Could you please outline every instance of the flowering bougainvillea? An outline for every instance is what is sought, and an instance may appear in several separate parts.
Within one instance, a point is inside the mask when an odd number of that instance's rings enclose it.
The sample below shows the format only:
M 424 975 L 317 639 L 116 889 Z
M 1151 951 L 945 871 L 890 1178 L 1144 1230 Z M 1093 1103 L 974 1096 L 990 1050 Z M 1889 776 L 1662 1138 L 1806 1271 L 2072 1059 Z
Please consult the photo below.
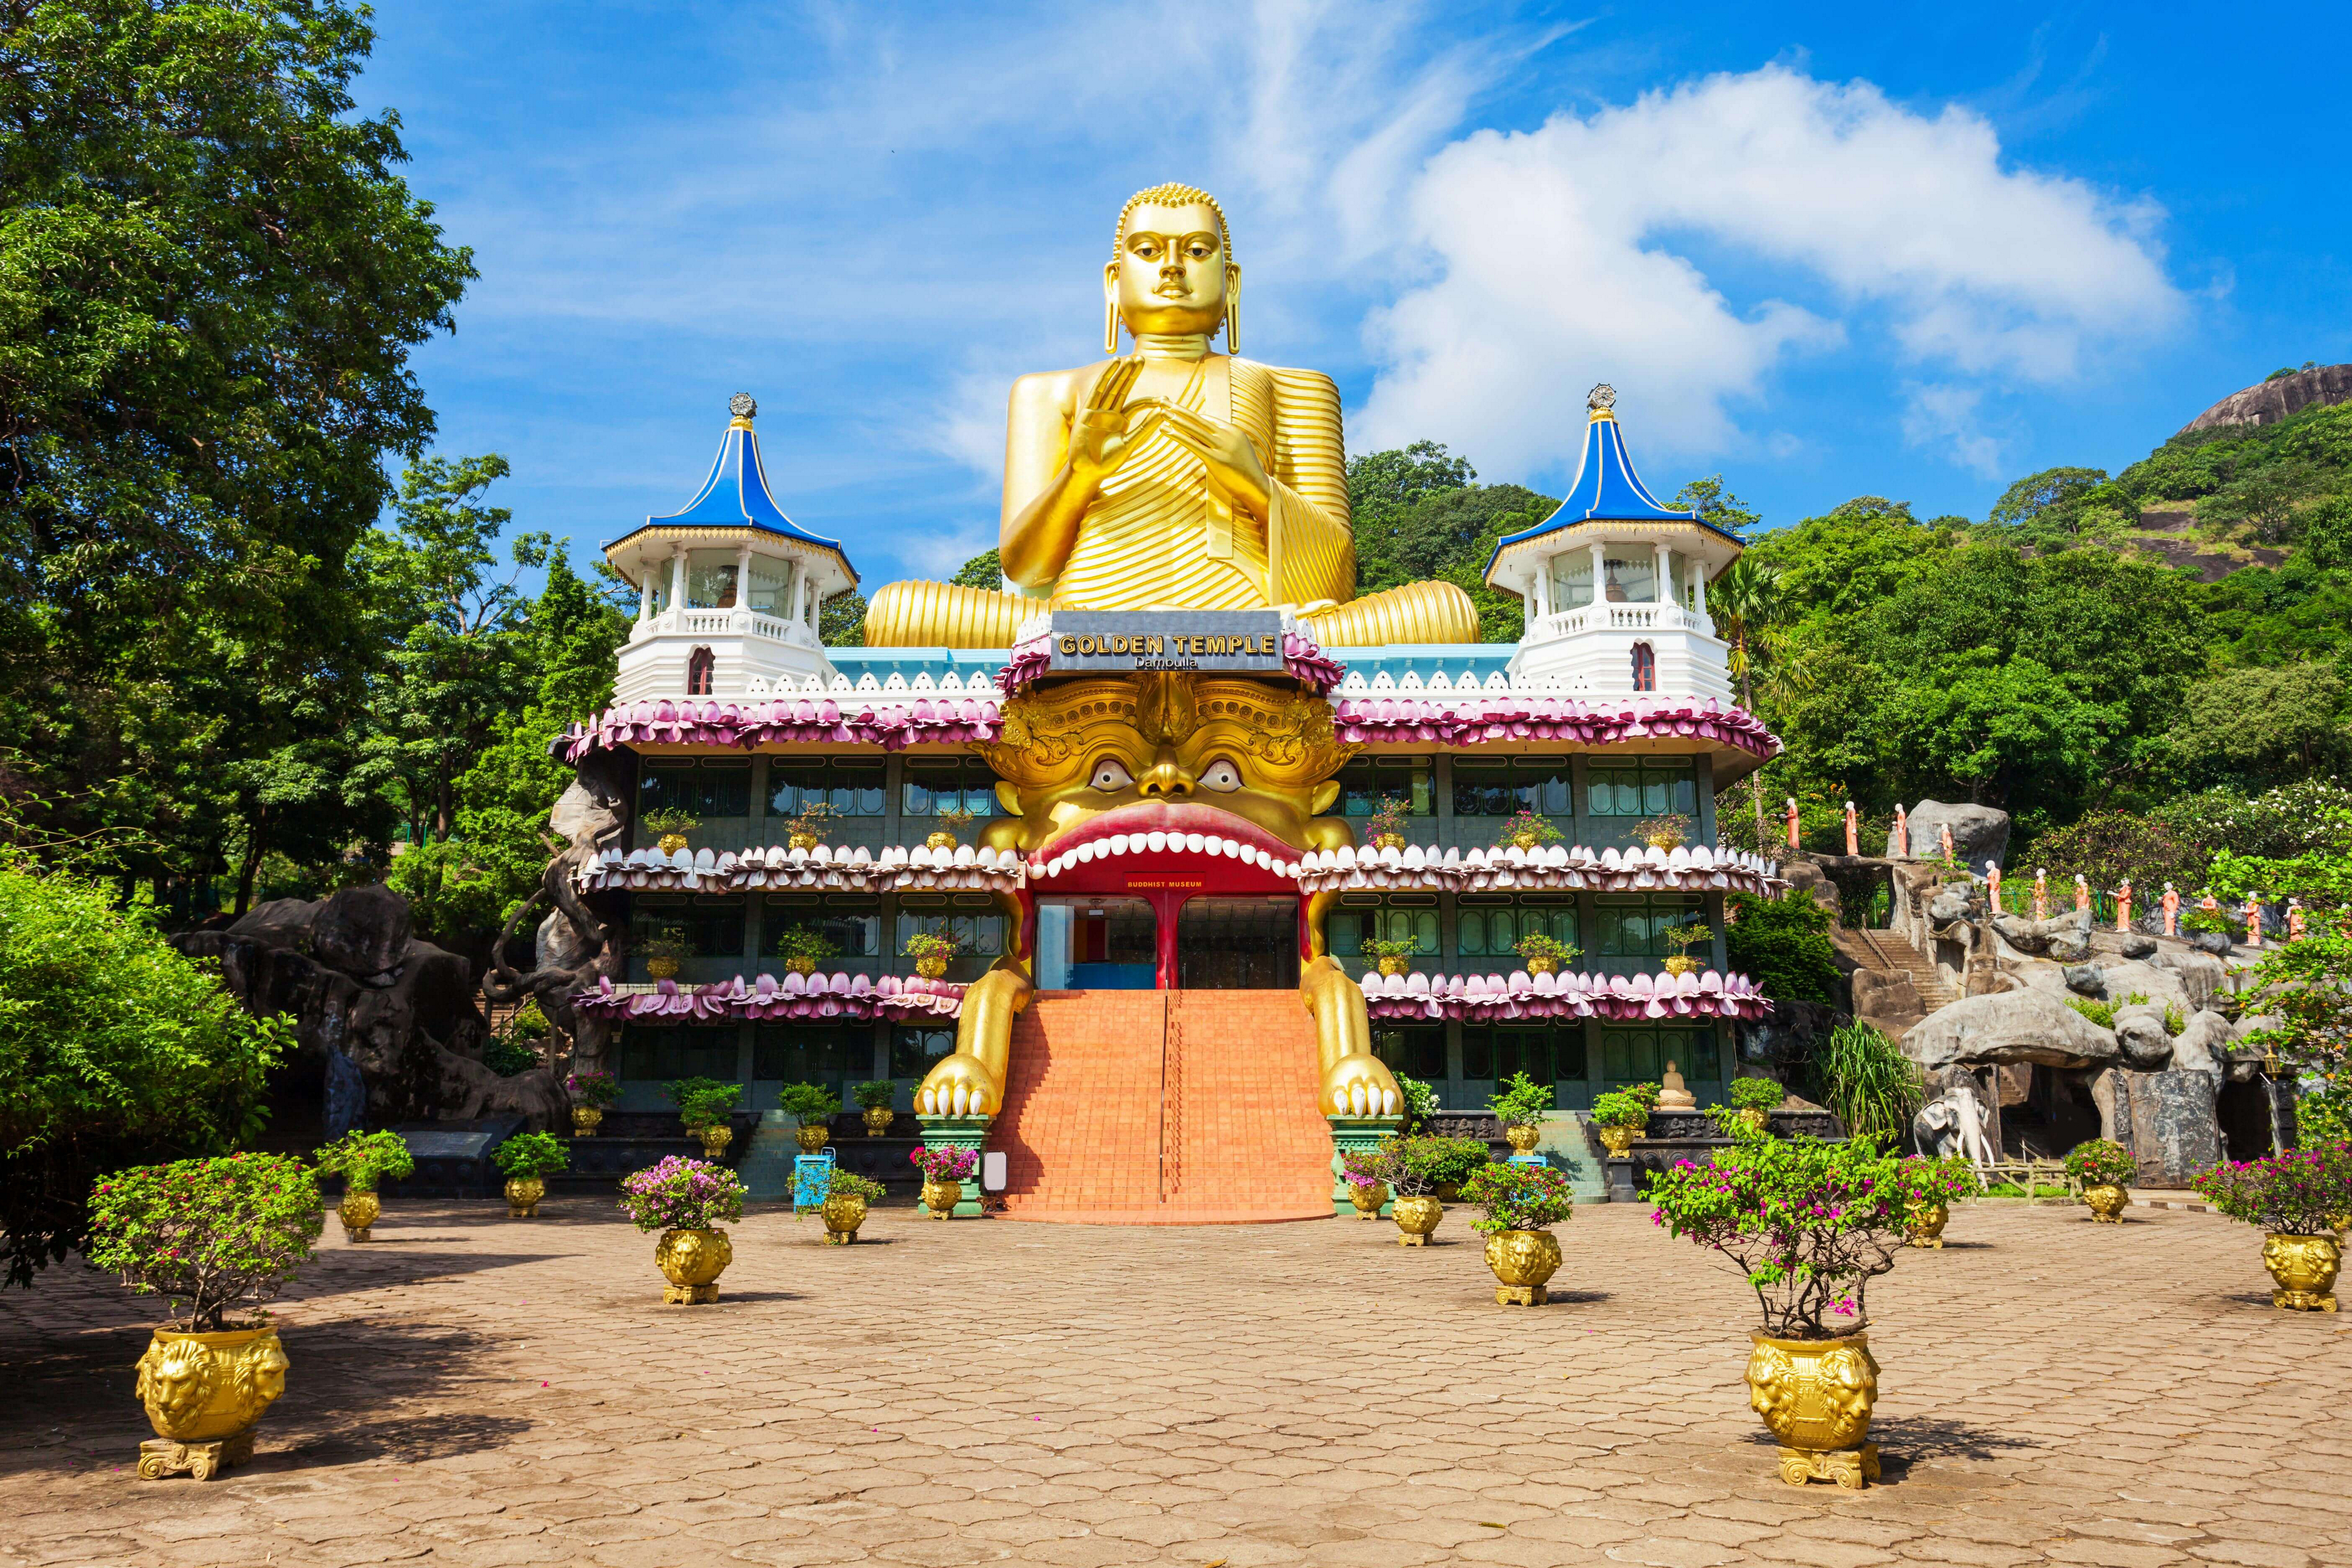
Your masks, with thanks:
M 1565 1173 L 1552 1167 L 1515 1163 L 1489 1163 L 1471 1176 L 1461 1187 L 1464 1200 L 1482 1209 L 1482 1215 L 1471 1222 L 1474 1228 L 1488 1236 L 1509 1230 L 1538 1230 L 1570 1218 L 1573 1212 L 1573 1186 Z
M 258 1304 L 274 1297 L 310 1258 L 323 1224 L 322 1202 L 312 1172 L 294 1157 L 249 1152 L 128 1169 L 101 1178 L 92 1188 L 89 1263 L 115 1273 L 136 1292 L 164 1294 L 177 1321 L 197 1331 L 220 1331 L 225 1311 L 243 1302 Z
M 915 1148 L 909 1158 L 921 1171 L 926 1180 L 932 1182 L 958 1182 L 971 1177 L 977 1170 L 979 1158 L 976 1151 L 967 1148 L 925 1145 Z
M 1719 1253 L 1744 1275 L 1758 1297 L 1767 1333 L 1779 1338 L 1817 1341 L 1852 1333 L 1867 1326 L 1865 1295 L 1867 1279 L 1888 1271 L 1906 1241 L 1905 1221 L 1912 1201 L 1897 1158 L 1882 1154 L 1868 1138 L 1832 1144 L 1804 1136 L 1755 1140 L 1715 1152 L 1705 1164 L 1684 1160 L 1653 1182 L 1654 1223 Z
M 2255 1161 L 2224 1163 L 2194 1178 L 2193 1186 L 2221 1213 L 2278 1235 L 2325 1235 L 2336 1228 L 2352 1211 L 2352 1143 L 2334 1142 L 2301 1148 Z
M 624 1179 L 622 1205 L 639 1229 L 649 1232 L 674 1229 L 707 1230 L 722 1221 L 737 1221 L 741 1217 L 745 1187 L 734 1172 L 709 1161 L 670 1156 Z
M 574 1072 L 566 1078 L 566 1089 L 572 1098 L 588 1106 L 602 1109 L 613 1104 L 618 1094 L 617 1084 L 612 1073 L 602 1071 Z
M 2128 1186 L 2137 1178 L 2137 1163 L 2131 1152 L 2112 1140 L 2090 1140 L 2077 1145 L 2066 1154 L 2063 1166 L 2068 1176 L 2082 1186 Z

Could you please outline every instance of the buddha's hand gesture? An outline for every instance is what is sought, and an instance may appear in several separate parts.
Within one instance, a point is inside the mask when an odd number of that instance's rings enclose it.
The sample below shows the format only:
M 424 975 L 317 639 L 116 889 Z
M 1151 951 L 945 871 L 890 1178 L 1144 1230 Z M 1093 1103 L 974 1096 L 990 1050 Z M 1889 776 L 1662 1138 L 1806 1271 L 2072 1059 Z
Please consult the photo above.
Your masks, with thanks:
M 1148 427 L 1157 409 L 1139 405 L 1132 417 L 1125 405 L 1128 395 L 1143 366 L 1139 356 L 1116 361 L 1099 376 L 1087 400 L 1073 420 L 1068 438 L 1068 465 L 1072 479 L 1088 494 L 1117 468 L 1129 450 Z
M 1272 486 L 1254 443 L 1238 426 L 1216 421 L 1171 402 L 1150 405 L 1172 437 L 1202 460 L 1209 487 L 1234 510 L 1263 521 L 1268 516 Z

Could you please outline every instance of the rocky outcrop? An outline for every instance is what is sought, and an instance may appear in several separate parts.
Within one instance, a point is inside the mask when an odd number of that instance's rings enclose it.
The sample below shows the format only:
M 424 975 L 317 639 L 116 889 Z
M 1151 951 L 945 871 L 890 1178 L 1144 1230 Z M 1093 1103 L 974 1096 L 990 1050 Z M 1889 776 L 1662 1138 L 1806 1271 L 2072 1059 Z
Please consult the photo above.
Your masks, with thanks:
M 1850 978 L 1855 1017 L 1892 1038 L 1897 1038 L 1928 1016 L 1915 978 L 1908 973 L 1857 970 Z
M 2195 1176 L 2220 1163 L 2227 1151 L 2217 1117 L 2221 1073 L 2178 1068 L 2155 1072 L 2126 1071 L 2118 1075 L 2120 1089 L 2128 1104 L 2129 1145 L 2137 1166 L 2137 1184 L 2143 1186 L 2185 1188 Z
M 2123 1060 L 2128 1068 L 2143 1072 L 2165 1069 L 2174 1062 L 2174 1046 L 2171 1037 L 2166 1032 L 2163 1010 L 2148 1005 L 2119 1006 L 2114 1015 L 2114 1031 Z
M 2179 435 L 2219 426 L 2276 424 L 2308 407 L 2334 405 L 2352 400 L 2352 364 L 2333 364 L 2297 372 L 2246 388 L 2219 401 L 2184 426 Z
M 501 1005 L 531 997 L 568 1042 L 573 1071 L 609 1070 L 614 1025 L 595 1012 L 575 1008 L 572 999 L 624 973 L 626 931 L 600 921 L 580 899 L 573 878 L 607 847 L 619 841 L 628 820 L 627 801 L 633 780 L 628 752 L 593 750 L 578 761 L 574 779 L 551 810 L 551 826 L 564 841 L 543 872 L 540 889 L 513 910 L 492 950 L 496 959 L 482 985 L 484 995 Z M 533 967 L 526 973 L 509 968 L 504 956 L 519 921 L 541 906 L 549 908 L 535 932 Z
M 1966 997 L 1931 1015 L 1903 1036 L 1899 1044 L 1906 1056 L 1927 1070 L 2013 1063 L 2032 1063 L 2073 1069 L 2103 1068 L 2119 1060 L 2120 1047 L 2114 1033 L 2095 1024 L 2045 991 L 2027 988 L 2000 994 Z
M 2006 913 L 1994 916 L 1991 924 L 1996 933 L 2015 952 L 2066 963 L 2080 963 L 2090 957 L 2093 918 L 2088 910 L 2072 911 L 2038 921 L 2023 916 Z
M 1898 843 L 1892 828 L 1888 834 L 1886 852 L 1889 856 L 1907 855 L 1927 859 L 1941 856 L 1940 828 L 1950 826 L 1956 860 L 1971 872 L 1981 872 L 1987 859 L 2003 864 L 2011 829 L 2010 814 L 1991 807 L 1968 804 L 1954 805 L 1924 799 L 1907 814 L 1907 844 Z
M 464 958 L 414 937 L 407 902 L 385 888 L 347 889 L 318 902 L 285 899 L 262 904 L 227 928 L 188 931 L 171 939 L 184 953 L 218 962 L 225 983 L 250 1014 L 289 1017 L 296 1034 L 296 1072 L 325 1084 L 330 1136 L 362 1118 L 371 1123 L 522 1114 L 536 1130 L 558 1125 L 565 1119 L 569 1101 L 551 1073 L 542 1068 L 502 1079 L 480 1062 L 488 1027 L 475 1002 L 471 966 Z

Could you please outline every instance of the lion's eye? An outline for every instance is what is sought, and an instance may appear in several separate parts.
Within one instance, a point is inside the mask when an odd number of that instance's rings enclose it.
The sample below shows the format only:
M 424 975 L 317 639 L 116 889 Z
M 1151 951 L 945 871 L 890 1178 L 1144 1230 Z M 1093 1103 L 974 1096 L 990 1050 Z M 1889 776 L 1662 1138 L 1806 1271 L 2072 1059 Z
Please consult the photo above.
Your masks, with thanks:
M 1243 779 L 1235 763 L 1229 759 L 1218 758 L 1211 763 L 1200 774 L 1200 784 L 1205 788 L 1221 792 L 1233 792 L 1243 788 Z
M 1112 758 L 1104 758 L 1096 764 L 1089 780 L 1090 786 L 1099 791 L 1112 792 L 1131 786 L 1133 780 L 1131 775 L 1121 763 Z

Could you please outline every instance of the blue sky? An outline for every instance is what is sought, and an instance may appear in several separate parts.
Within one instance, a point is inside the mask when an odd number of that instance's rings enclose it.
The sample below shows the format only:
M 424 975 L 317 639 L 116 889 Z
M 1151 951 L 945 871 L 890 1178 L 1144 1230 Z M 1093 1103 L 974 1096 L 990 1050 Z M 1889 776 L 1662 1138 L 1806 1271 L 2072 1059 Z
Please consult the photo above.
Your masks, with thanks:
M 1573 471 L 1586 386 L 1609 380 L 1643 475 L 1660 494 L 1710 472 L 1779 525 L 1869 492 L 1981 518 L 2010 479 L 2061 462 L 2121 468 L 2218 398 L 2285 363 L 2352 360 L 2352 177 L 2341 154 L 2343 6 L 2286 4 L 2256 26 L 2218 26 L 2210 6 L 1074 5 L 1070 6 L 402 3 L 383 6 L 360 106 L 400 111 L 415 188 L 481 269 L 449 335 L 416 356 L 446 453 L 503 452 L 518 524 L 572 539 L 576 557 L 691 496 L 718 443 L 730 393 L 753 392 L 771 478 L 796 521 L 845 542 L 866 584 L 944 572 L 995 541 L 1004 393 L 1013 374 L 1099 357 L 1099 272 L 1118 205 L 1136 187 L 1182 179 L 1220 195 L 1244 273 L 1243 352 L 1332 374 L 1349 407 L 1350 451 L 1440 438 L 1494 479 L 1560 491 Z

